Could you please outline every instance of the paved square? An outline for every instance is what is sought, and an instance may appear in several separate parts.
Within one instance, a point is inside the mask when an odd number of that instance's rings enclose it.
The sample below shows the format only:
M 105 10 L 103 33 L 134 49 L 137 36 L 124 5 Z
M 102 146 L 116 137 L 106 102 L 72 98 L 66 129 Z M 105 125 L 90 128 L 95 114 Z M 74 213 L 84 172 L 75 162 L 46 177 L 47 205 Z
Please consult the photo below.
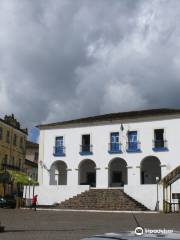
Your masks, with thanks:
M 100 213 L 78 212 L 67 212 L 43 211 L 39 211 L 35 212 L 32 210 L 16 210 L 0 209 L 0 219 L 5 227 L 7 232 L 3 233 L 0 233 L 0 240 L 78 240 L 83 237 L 90 236 L 96 234 L 101 234 L 107 232 L 116 232 L 134 230 L 136 226 L 136 224 L 133 218 L 133 215 L 129 213 Z M 180 214 L 152 214 L 154 213 L 145 214 L 137 213 L 136 216 L 138 220 L 143 227 L 154 229 L 163 228 L 176 230 L 180 230 Z

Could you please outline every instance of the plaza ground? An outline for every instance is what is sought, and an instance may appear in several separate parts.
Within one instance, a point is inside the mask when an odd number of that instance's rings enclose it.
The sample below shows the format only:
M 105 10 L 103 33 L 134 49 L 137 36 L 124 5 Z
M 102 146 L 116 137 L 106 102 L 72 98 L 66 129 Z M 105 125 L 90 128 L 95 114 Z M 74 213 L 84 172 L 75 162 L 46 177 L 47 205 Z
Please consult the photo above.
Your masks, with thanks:
M 34 240 L 32 239 L 40 240 L 78 240 L 83 237 L 90 236 L 96 234 L 101 234 L 107 232 L 115 232 L 135 230 L 136 224 L 132 214 L 130 213 L 101 213 L 79 212 L 65 212 L 61 211 L 57 212 L 53 211 L 39 211 L 35 212 L 32 210 L 22 210 L 0 209 L 0 220 L 5 227 L 5 233 L 0 233 L 0 240 Z M 180 232 L 180 214 L 171 214 L 141 213 L 137 213 L 136 216 L 141 226 L 152 229 L 156 229 L 163 228 L 175 230 Z

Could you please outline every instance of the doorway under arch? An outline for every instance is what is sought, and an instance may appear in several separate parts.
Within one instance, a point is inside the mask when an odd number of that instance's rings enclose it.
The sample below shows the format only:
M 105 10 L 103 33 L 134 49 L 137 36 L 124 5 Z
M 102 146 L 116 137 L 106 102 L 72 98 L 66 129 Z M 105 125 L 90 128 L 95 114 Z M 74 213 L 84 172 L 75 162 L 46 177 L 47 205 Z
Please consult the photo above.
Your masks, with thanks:
M 89 185 L 93 187 L 96 187 L 96 165 L 94 161 L 89 159 L 85 159 L 87 160 L 82 160 L 79 165 L 79 185 Z
M 157 182 L 157 177 L 158 177 L 160 181 L 161 177 L 161 163 L 159 159 L 157 157 L 153 156 L 148 156 L 143 159 L 141 163 L 141 184 L 156 184 Z
M 125 160 L 121 158 L 115 158 L 111 160 L 108 167 L 109 173 L 108 172 L 109 180 L 109 187 L 123 187 L 126 183 L 127 185 L 127 164 Z

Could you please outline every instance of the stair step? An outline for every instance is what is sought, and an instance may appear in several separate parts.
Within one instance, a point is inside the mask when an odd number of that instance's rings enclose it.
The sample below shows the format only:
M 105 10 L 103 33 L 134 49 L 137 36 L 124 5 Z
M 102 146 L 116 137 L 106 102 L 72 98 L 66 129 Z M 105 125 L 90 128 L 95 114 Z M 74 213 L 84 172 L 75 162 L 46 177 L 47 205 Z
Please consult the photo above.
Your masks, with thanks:
M 143 211 L 148 210 L 146 207 L 126 194 L 123 190 L 117 189 L 91 189 L 88 191 L 86 191 L 60 203 L 59 208 L 65 209 L 69 208 L 70 209 L 76 209 L 107 210 L 134 210 Z

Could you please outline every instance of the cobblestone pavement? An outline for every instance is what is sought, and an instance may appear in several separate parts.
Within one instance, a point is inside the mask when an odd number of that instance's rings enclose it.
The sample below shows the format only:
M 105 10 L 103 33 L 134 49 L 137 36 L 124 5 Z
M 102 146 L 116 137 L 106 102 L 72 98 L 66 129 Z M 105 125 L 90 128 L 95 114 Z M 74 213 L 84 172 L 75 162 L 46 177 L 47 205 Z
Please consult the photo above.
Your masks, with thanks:
M 107 232 L 115 232 L 135 230 L 136 224 L 132 214 L 130 213 L 100 213 L 78 212 L 71 212 L 39 211 L 35 212 L 32 210 L 22 210 L 0 209 L 0 220 L 5 227 L 5 232 L 0 234 L 0 240 L 78 240 L 86 236 L 90 236 L 95 234 L 99 234 Z M 156 214 L 150 213 L 146 214 L 140 213 L 136 214 L 137 219 L 141 225 L 146 228 L 155 229 L 163 228 L 176 230 L 180 230 L 180 214 Z

